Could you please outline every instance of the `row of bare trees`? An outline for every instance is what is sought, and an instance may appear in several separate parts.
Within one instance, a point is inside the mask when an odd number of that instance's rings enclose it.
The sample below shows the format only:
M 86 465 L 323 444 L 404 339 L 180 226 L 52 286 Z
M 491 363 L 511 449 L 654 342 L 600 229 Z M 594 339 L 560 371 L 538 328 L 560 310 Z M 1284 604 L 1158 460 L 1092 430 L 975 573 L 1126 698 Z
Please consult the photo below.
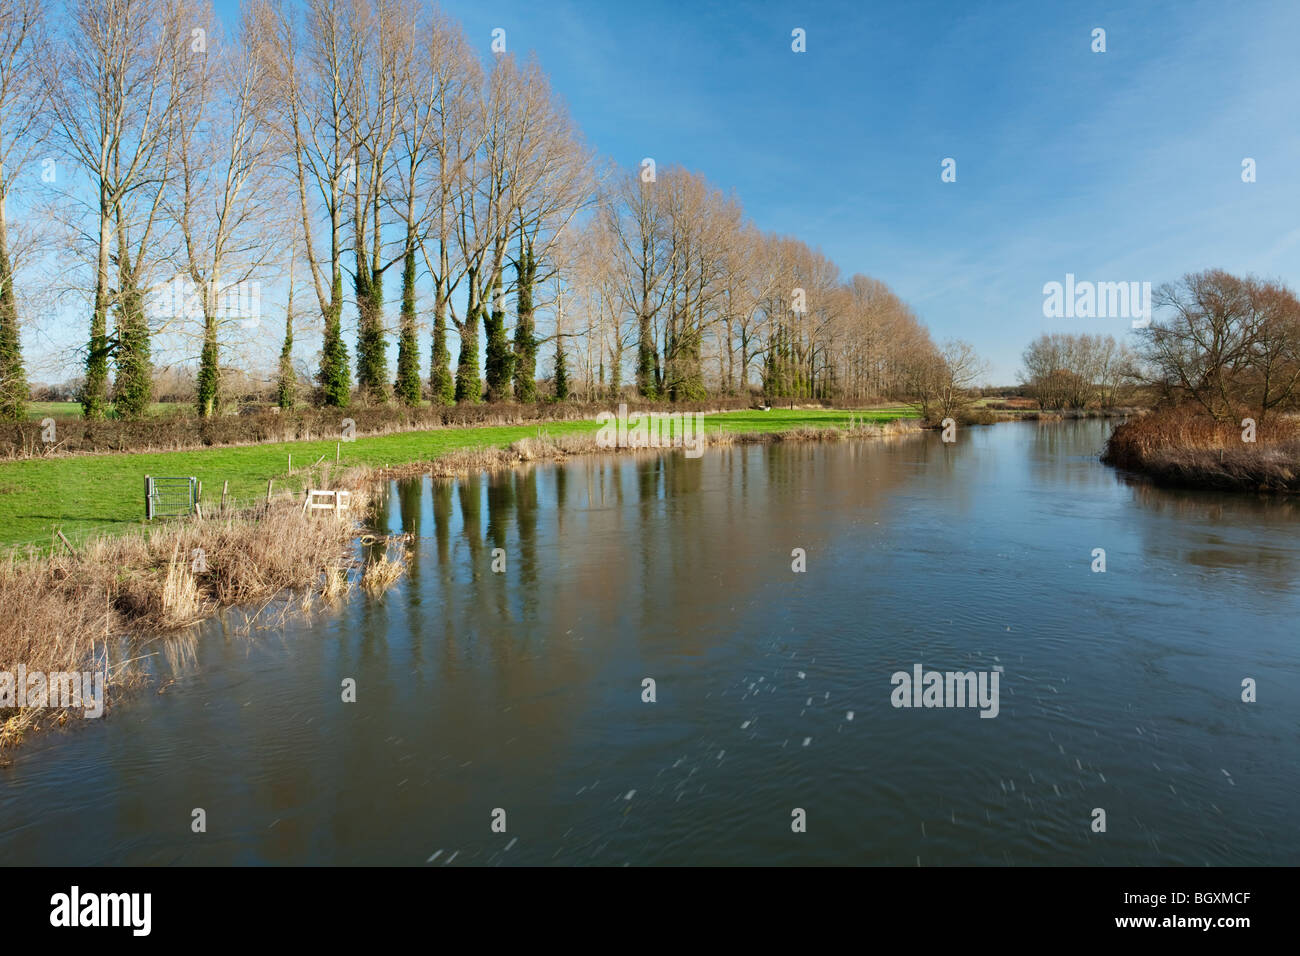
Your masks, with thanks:
M 698 400 L 709 393 L 739 393 L 758 381 L 767 397 L 858 400 L 900 394 L 911 366 L 938 353 L 912 311 L 880 281 L 857 275 L 842 281 L 839 268 L 823 254 L 793 237 L 764 233 L 745 217 L 741 204 L 699 175 L 679 167 L 657 169 L 644 163 L 640 169 L 608 172 L 598 195 L 597 211 L 578 228 L 565 252 L 574 266 L 563 271 L 569 303 L 559 335 L 572 342 L 581 364 L 581 386 L 591 396 L 622 389 L 627 368 L 639 396 L 672 400 Z
M 941 355 L 911 310 L 881 282 L 857 274 L 844 281 L 836 264 L 798 239 L 764 233 L 747 219 L 738 200 L 682 167 L 617 170 L 599 164 L 539 65 L 498 50 L 485 63 L 460 29 L 427 0 L 245 0 L 228 34 L 205 0 L 68 0 L 52 13 L 42 0 L 3 0 L 0 26 L 0 415 L 20 418 L 26 395 L 14 274 L 18 262 L 4 208 L 12 186 L 31 188 L 19 209 L 30 218 L 51 190 L 32 164 L 52 154 L 60 165 L 51 200 L 75 265 L 62 260 L 47 282 L 89 314 L 81 400 L 86 416 L 140 416 L 148 407 L 156 344 L 163 338 L 197 366 L 197 409 L 201 417 L 219 412 L 223 365 L 259 322 L 260 288 L 284 290 L 278 395 L 283 407 L 298 401 L 295 331 L 320 342 L 313 400 L 323 403 L 537 401 L 539 377 L 549 371 L 552 394 L 605 398 L 633 386 L 641 396 L 681 401 L 746 391 L 757 382 L 772 398 L 861 400 L 903 394 Z M 351 357 L 343 323 L 355 318 L 356 336 Z M 384 294 L 399 280 L 394 308 Z
M 1134 354 L 1127 346 L 1119 343 L 1111 335 L 1089 334 L 1047 333 L 1032 341 L 1023 352 L 1022 380 L 1027 394 L 1043 409 L 1082 409 L 1094 404 L 1104 408 L 1116 405 L 1120 389 L 1135 375 Z
M 1244 414 L 1260 420 L 1300 407 L 1300 299 L 1284 284 L 1255 277 L 1238 277 L 1217 268 L 1189 274 L 1156 290 L 1153 302 L 1155 315 L 1150 323 L 1136 331 L 1136 348 L 1117 343 L 1111 336 L 1056 333 L 1041 335 L 1024 350 L 1022 380 L 1028 393 L 1044 408 L 1082 408 L 1095 404 L 1108 408 L 1119 404 L 1122 392 L 1138 389 L 1152 404 L 1186 407 L 1222 423 L 1237 420 Z

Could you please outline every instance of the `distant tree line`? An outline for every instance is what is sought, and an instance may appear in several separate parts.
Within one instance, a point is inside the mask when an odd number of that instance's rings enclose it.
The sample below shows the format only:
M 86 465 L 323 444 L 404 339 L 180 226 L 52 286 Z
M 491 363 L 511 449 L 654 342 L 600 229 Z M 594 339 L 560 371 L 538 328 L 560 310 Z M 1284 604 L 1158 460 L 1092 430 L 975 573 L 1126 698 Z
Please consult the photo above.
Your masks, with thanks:
M 1119 393 L 1134 373 L 1134 355 L 1131 349 L 1115 340 L 1113 336 L 1096 334 L 1047 333 L 1032 341 L 1023 352 L 1022 381 L 1024 392 L 1044 409 L 1082 409 L 1090 406 L 1111 407 L 1118 404 Z
M 1024 349 L 1022 389 L 1043 408 L 1083 408 L 1090 405 L 1115 406 L 1124 397 L 1138 396 L 1147 404 L 1191 409 L 1194 413 L 1225 423 L 1250 415 L 1260 421 L 1300 407 L 1300 300 L 1281 282 L 1232 275 L 1218 268 L 1185 275 L 1180 280 L 1162 285 L 1154 294 L 1152 322 L 1133 331 L 1137 341 L 1133 348 L 1116 342 L 1112 336 L 1058 333 L 1043 334 Z

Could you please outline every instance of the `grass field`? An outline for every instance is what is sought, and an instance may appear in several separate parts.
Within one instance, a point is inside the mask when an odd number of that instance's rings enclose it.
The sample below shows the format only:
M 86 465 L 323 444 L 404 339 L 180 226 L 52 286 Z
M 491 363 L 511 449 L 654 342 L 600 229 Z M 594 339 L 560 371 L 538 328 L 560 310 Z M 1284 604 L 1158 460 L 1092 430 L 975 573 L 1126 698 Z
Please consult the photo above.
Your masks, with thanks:
M 98 532 L 124 531 L 143 524 L 143 476 L 194 476 L 202 480 L 204 501 L 210 506 L 220 499 L 223 482 L 229 481 L 231 498 L 248 503 L 265 495 L 268 478 L 274 480 L 276 490 L 300 490 L 304 476 L 286 477 L 287 458 L 292 453 L 294 470 L 305 469 L 323 456 L 332 463 L 336 455 L 336 442 L 331 440 L 216 448 L 179 452 L 88 455 L 0 463 L 0 546 L 48 545 L 55 530 L 60 528 L 73 542 Z M 362 465 L 374 467 L 432 460 L 454 450 L 504 446 L 542 432 L 555 436 L 597 431 L 595 420 L 522 426 L 449 428 L 360 438 L 339 445 L 341 466 Z M 913 415 L 902 406 L 851 412 L 839 410 L 785 410 L 729 412 L 706 416 L 706 431 L 767 432 L 806 427 L 845 427 L 852 420 L 881 422 Z
M 57 419 L 79 418 L 82 414 L 82 408 L 79 402 L 28 402 L 26 419 L 36 421 L 49 417 Z M 148 414 L 150 417 L 189 414 L 193 412 L 192 405 L 187 404 L 155 402 L 150 405 Z

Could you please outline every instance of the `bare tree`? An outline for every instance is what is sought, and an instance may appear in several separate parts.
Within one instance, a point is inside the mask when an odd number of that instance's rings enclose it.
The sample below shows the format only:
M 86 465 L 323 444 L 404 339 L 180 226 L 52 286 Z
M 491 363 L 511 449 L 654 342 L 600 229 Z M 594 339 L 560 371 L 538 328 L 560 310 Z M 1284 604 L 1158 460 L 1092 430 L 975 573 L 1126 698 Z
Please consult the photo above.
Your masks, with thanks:
M 656 397 L 662 392 L 663 374 L 660 366 L 655 324 L 668 299 L 671 289 L 667 281 L 672 262 L 668 241 L 667 203 L 656 179 L 647 178 L 647 168 L 618 176 L 604 199 L 601 209 L 607 226 L 617 245 L 621 272 L 621 290 L 625 306 L 634 316 L 637 338 L 635 378 L 638 393 L 643 397 Z
M 450 404 L 456 400 L 456 384 L 451 372 L 447 322 L 450 318 L 457 332 L 464 335 L 463 325 L 452 309 L 452 297 L 464 276 L 464 260 L 456 240 L 461 205 L 468 197 L 467 183 L 470 164 L 481 144 L 482 126 L 475 123 L 482 72 L 459 26 L 435 14 L 428 29 L 427 72 L 423 74 L 427 83 L 421 94 L 429 103 L 431 127 L 427 144 L 434 161 L 425 180 L 424 204 L 427 211 L 427 228 L 419 233 L 420 252 L 434 286 L 434 306 L 430 382 L 431 397 L 435 404 Z M 477 345 L 477 324 L 472 332 Z
M 909 384 L 913 403 L 927 421 L 938 422 L 944 419 L 955 418 L 973 401 L 972 390 L 986 373 L 986 367 L 969 343 L 958 340 L 948 340 L 936 351 L 916 358 L 912 367 Z
M 225 42 L 208 5 L 194 9 L 194 22 L 208 23 L 206 52 L 188 58 L 189 94 L 181 112 L 176 149 L 177 172 L 166 205 L 180 232 L 179 270 L 197 290 L 200 351 L 196 396 L 198 415 L 205 418 L 217 412 L 220 393 L 220 348 L 230 329 L 256 324 L 261 318 L 251 312 L 260 305 L 261 279 L 286 243 L 290 218 L 264 200 L 277 184 L 274 178 L 274 131 L 269 120 L 275 88 L 268 75 L 268 56 L 257 47 L 264 40 L 265 9 L 245 9 L 237 39 Z
M 1168 402 L 1190 401 L 1219 422 L 1234 420 L 1243 407 L 1253 408 L 1260 418 L 1293 399 L 1300 376 L 1300 304 L 1286 286 L 1252 278 L 1242 279 L 1217 269 L 1185 276 L 1178 282 L 1160 287 L 1155 303 L 1168 314 L 1141 332 L 1142 381 L 1155 387 Z
M 467 199 L 460 204 L 459 240 L 465 261 L 469 295 L 457 379 L 457 400 L 477 400 L 477 367 L 470 364 L 476 353 L 477 320 L 482 318 L 486 342 L 484 372 L 489 400 L 511 398 L 517 358 L 522 354 L 526 366 L 535 363 L 532 338 L 533 289 L 539 280 L 538 267 L 546 261 L 547 248 L 583 205 L 587 196 L 588 158 L 568 117 L 553 96 L 546 77 L 534 61 L 521 67 L 510 54 L 498 56 L 488 77 L 477 115 L 482 131 L 481 146 L 468 168 Z M 505 326 L 506 264 L 517 239 L 518 251 L 515 261 L 517 304 L 525 327 L 513 347 Z
M 349 22 L 330 0 L 308 0 L 305 16 L 301 18 L 282 0 L 268 0 L 265 17 L 267 42 L 260 46 L 277 105 L 276 128 L 281 151 L 294 187 L 300 231 L 302 257 L 306 260 L 322 322 L 323 338 L 317 377 L 322 404 L 343 408 L 350 402 L 351 378 L 342 331 L 344 234 L 347 191 L 356 178 L 356 161 L 347 111 L 356 81 L 347 58 Z M 318 241 L 318 228 L 326 235 Z
M 42 65 L 42 81 L 50 93 L 49 106 L 57 140 L 68 157 L 85 172 L 95 193 L 90 203 L 98 228 L 91 240 L 94 250 L 94 291 L 82 405 L 87 418 L 102 418 L 107 401 L 108 360 L 115 356 L 118 365 L 117 398 L 129 414 L 140 414 L 148 400 L 148 329 L 144 325 L 142 285 L 150 260 L 175 130 L 176 109 L 182 93 L 180 75 L 182 56 L 191 39 L 177 4 L 158 0 L 72 0 L 66 27 Z M 108 331 L 108 313 L 116 306 L 118 323 L 111 338 Z
M 20 421 L 24 418 L 28 394 L 27 379 L 22 355 L 18 304 L 15 289 L 15 258 L 7 208 L 15 174 L 24 167 L 42 136 L 38 123 L 45 109 L 46 88 L 41 81 L 38 63 L 46 48 L 44 9 L 41 0 L 12 0 L 0 7 L 0 420 Z
M 566 109 L 560 104 L 541 71 L 532 64 L 527 74 L 528 123 L 521 127 L 520 162 L 513 172 L 510 195 L 519 249 L 514 259 L 516 315 L 512 369 L 515 399 L 524 403 L 536 400 L 536 356 L 539 343 L 535 329 L 536 289 L 556 274 L 556 249 L 573 220 L 595 200 L 595 171 L 591 154 Z
M 350 195 L 354 266 L 353 277 L 358 312 L 357 381 L 363 400 L 386 402 L 389 390 L 383 310 L 383 277 L 390 267 L 406 260 L 411 241 L 405 234 L 399 243 L 385 243 L 385 224 L 392 198 L 388 181 L 390 176 L 409 185 L 412 179 L 408 163 L 405 177 L 393 166 L 399 145 L 410 128 L 401 121 L 401 110 L 409 101 L 404 90 L 419 50 L 410 40 L 416 36 L 419 23 L 416 6 L 406 0 L 349 0 L 340 4 L 345 20 L 345 57 L 351 80 L 348 97 L 344 101 L 345 118 L 351 133 L 354 164 Z

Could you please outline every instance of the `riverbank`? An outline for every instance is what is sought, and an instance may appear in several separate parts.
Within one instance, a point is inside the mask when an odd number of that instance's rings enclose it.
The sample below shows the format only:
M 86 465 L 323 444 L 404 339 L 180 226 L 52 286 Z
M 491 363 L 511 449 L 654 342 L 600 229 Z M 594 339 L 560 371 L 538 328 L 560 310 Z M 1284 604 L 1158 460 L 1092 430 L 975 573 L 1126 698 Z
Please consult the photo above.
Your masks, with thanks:
M 1253 431 L 1235 422 L 1218 422 L 1184 408 L 1166 410 L 1130 418 L 1114 428 L 1101 457 L 1103 463 L 1130 471 L 1162 486 L 1195 489 L 1300 494 L 1300 423 L 1292 418 L 1272 418 L 1255 425 Z
M 203 483 L 203 508 L 218 506 L 224 494 L 229 510 L 241 510 L 264 501 L 270 481 L 272 494 L 301 493 L 311 468 L 330 462 L 338 469 L 361 467 L 375 469 L 418 462 L 433 462 L 451 453 L 482 452 L 505 448 L 527 437 L 559 440 L 578 435 L 595 435 L 600 426 L 594 419 L 504 426 L 471 426 L 391 433 L 343 440 L 337 435 L 309 440 L 155 453 L 90 454 L 0 462 L 0 546 L 49 548 L 57 530 L 76 544 L 93 536 L 126 533 L 144 527 L 143 476 L 194 476 Z M 860 410 L 789 410 L 722 412 L 705 416 L 705 432 L 765 432 L 809 428 L 846 428 L 860 422 L 878 423 L 913 416 L 909 409 L 900 406 Z
M 245 634 L 249 612 L 236 608 L 172 639 L 154 642 L 149 685 L 111 698 L 109 716 L 29 736 L 0 775 L 0 850 L 11 863 L 315 865 L 487 865 L 843 862 L 843 834 L 821 825 L 790 841 L 783 780 L 838 780 L 845 767 L 898 766 L 902 788 L 857 773 L 817 815 L 860 821 L 862 855 L 900 865 L 1095 863 L 1186 866 L 1284 862 L 1291 826 L 1286 799 L 1300 772 L 1273 757 L 1298 715 L 1283 699 L 1262 710 L 1214 675 L 1244 674 L 1275 684 L 1297 665 L 1292 625 L 1300 611 L 1300 508 L 1238 496 L 1131 489 L 1096 458 L 1112 424 L 1084 421 L 960 430 L 950 446 L 936 434 L 882 440 L 733 446 L 702 455 L 602 455 L 454 480 L 418 478 L 392 485 L 374 524 L 410 538 L 407 574 L 380 600 L 352 597 L 303 617 L 293 601 L 272 603 Z M 890 675 L 918 663 L 938 669 L 989 670 L 1005 662 L 998 719 L 957 711 L 937 735 L 935 720 L 892 708 Z M 1121 778 L 1144 820 L 1168 810 L 1171 784 L 1189 802 L 1179 840 L 1124 826 L 1100 849 L 1063 793 L 1106 793 Z M 951 773 L 988 745 L 991 724 L 1002 764 L 972 783 Z M 218 806 L 224 839 L 195 839 L 188 811 Z M 737 829 L 734 806 L 767 794 L 783 802 Z M 478 822 L 497 805 L 510 817 L 506 836 Z M 1104 546 L 1110 574 L 1089 574 L 1089 550 Z M 792 572 L 793 547 L 806 550 L 808 574 Z M 356 680 L 356 704 L 341 700 L 344 679 Z M 654 677 L 658 704 L 643 701 L 645 677 Z M 504 573 L 491 572 L 495 547 L 506 549 Z M 1040 834 L 1024 826 L 1029 798 Z
M 302 507 L 301 493 L 286 488 L 255 505 L 99 536 L 75 546 L 43 551 L 11 552 L 0 570 L 0 602 L 10 611 L 0 622 L 0 672 L 59 673 L 91 671 L 104 674 L 105 688 L 114 693 L 138 681 L 138 636 L 123 644 L 125 636 L 167 634 L 198 622 L 227 607 L 254 605 L 293 592 L 307 610 L 315 601 L 335 601 L 354 585 L 380 592 L 401 577 L 406 556 L 404 548 L 373 548 L 364 564 L 352 557 L 369 505 L 381 482 L 405 475 L 428 473 L 443 477 L 513 467 L 526 462 L 626 451 L 599 443 L 596 423 L 580 423 L 587 427 L 556 435 L 539 432 L 500 446 L 469 443 L 427 460 L 339 469 L 324 461 L 295 473 L 301 486 L 350 492 L 350 511 L 317 516 Z M 778 413 L 762 421 L 763 430 L 730 431 L 722 421 L 701 437 L 703 448 L 745 443 L 789 441 L 839 441 L 907 434 L 921 430 L 918 422 L 863 412 L 845 412 L 842 425 L 792 425 Z M 57 706 L 0 707 L 0 749 L 14 745 L 41 723 L 66 721 L 70 708 Z
M 341 438 L 347 432 L 356 437 L 440 429 L 543 424 L 594 419 L 608 404 L 570 402 L 526 404 L 504 402 L 410 407 L 391 404 L 333 408 L 306 406 L 284 410 L 272 407 L 220 414 L 206 418 L 158 409 L 145 418 L 134 420 L 86 420 L 78 415 L 36 415 L 26 422 L 0 424 L 0 461 L 80 454 L 167 452 Z M 749 410 L 753 401 L 747 397 L 721 397 L 702 402 L 630 402 L 631 411 L 670 410 L 708 413 Z
M 570 457 L 625 452 L 657 453 L 670 447 L 609 447 L 603 444 L 595 432 L 555 436 L 543 435 L 522 439 L 507 446 L 454 451 L 429 462 L 412 462 L 377 470 L 376 477 L 384 480 L 397 479 L 423 474 L 444 478 L 456 477 L 479 471 L 488 472 L 502 470 L 537 461 L 562 461 Z M 835 442 L 856 439 L 894 437 L 921 432 L 925 428 L 918 419 L 900 418 L 877 420 L 869 416 L 859 417 L 850 412 L 843 427 L 824 425 L 782 426 L 781 422 L 772 422 L 766 430 L 732 431 L 722 428 L 702 434 L 698 442 L 698 449 L 782 442 Z
M 364 474 L 345 475 L 336 485 L 350 489 L 354 512 L 313 518 L 295 502 L 284 499 L 222 517 L 168 523 L 143 534 L 103 536 L 77 549 L 19 556 L 12 552 L 0 567 L 0 600 L 7 611 L 0 623 L 0 674 L 96 674 L 109 697 L 139 681 L 150 636 L 177 632 L 233 605 L 255 606 L 292 590 L 306 610 L 315 601 L 335 602 L 356 584 L 369 587 L 392 583 L 399 563 L 376 553 L 364 564 L 352 557 L 358 529 L 354 516 L 365 511 L 369 491 Z M 42 701 L 28 688 L 16 701 L 0 700 L 0 749 L 14 745 L 38 725 L 78 715 L 66 699 Z

